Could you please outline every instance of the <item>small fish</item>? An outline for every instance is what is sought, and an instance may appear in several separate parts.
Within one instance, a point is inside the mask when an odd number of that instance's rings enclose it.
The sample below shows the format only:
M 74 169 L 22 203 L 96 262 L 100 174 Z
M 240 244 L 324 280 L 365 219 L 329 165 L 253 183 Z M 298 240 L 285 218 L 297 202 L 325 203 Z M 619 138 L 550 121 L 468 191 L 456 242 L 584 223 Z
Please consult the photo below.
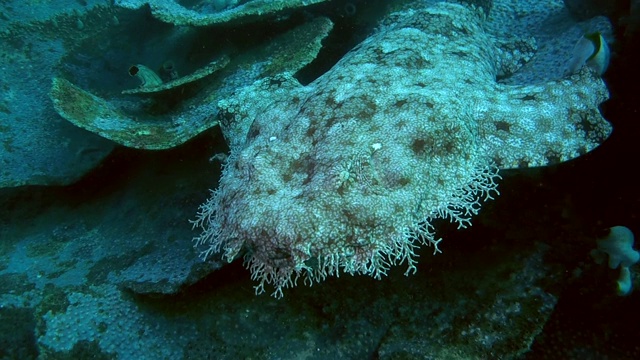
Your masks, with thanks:
M 610 50 L 605 39 L 600 32 L 592 33 L 586 34 L 580 38 L 574 47 L 572 57 L 568 64 L 566 72 L 567 75 L 573 74 L 577 72 L 586 64 L 600 75 L 604 74 L 608 67 L 610 59 Z

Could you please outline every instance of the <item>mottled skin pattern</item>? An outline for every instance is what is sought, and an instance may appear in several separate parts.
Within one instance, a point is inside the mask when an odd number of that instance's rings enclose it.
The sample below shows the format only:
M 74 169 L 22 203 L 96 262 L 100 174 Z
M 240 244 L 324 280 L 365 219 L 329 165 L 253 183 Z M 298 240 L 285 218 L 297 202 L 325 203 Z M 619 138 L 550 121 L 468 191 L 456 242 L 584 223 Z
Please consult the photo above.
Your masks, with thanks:
M 229 261 L 246 249 L 246 260 L 261 293 L 266 283 L 275 286 L 274 296 L 282 296 L 282 288 L 293 285 L 300 274 L 310 283 L 340 272 L 363 273 L 379 278 L 391 266 L 407 260 L 409 271 L 414 270 L 413 250 L 420 244 L 433 245 L 437 252 L 437 241 L 429 224 L 434 218 L 447 218 L 463 226 L 469 225 L 470 217 L 479 211 L 481 201 L 496 194 L 496 165 L 503 168 L 546 165 L 551 161 L 566 161 L 594 148 L 611 130 L 596 108 L 608 95 L 603 82 L 586 70 L 572 78 L 539 85 L 505 86 L 495 81 L 506 60 L 495 39 L 483 32 L 483 11 L 451 3 L 440 3 L 423 9 L 413 9 L 389 15 L 376 33 L 355 48 L 328 72 L 304 88 L 288 75 L 261 81 L 220 103 L 221 125 L 232 147 L 218 189 L 203 207 L 195 224 L 205 230 L 196 240 L 205 253 L 222 250 Z

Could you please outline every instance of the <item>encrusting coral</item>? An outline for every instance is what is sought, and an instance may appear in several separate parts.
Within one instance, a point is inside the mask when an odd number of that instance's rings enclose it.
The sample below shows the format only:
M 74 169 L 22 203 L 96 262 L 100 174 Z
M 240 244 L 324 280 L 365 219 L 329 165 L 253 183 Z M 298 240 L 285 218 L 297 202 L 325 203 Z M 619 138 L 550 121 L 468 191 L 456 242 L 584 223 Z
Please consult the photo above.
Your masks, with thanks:
M 414 270 L 414 249 L 422 243 L 439 248 L 430 222 L 437 218 L 449 219 L 463 227 L 470 224 L 470 218 L 480 210 L 481 202 L 496 194 L 497 168 L 541 166 L 571 159 L 595 148 L 610 132 L 610 125 L 601 117 L 597 106 L 608 97 L 606 87 L 598 76 L 586 68 L 569 78 L 539 84 L 505 85 L 495 81 L 503 68 L 513 69 L 527 57 L 528 50 L 488 34 L 483 28 L 485 12 L 474 7 L 444 2 L 426 6 L 391 13 L 375 33 L 352 50 L 328 72 L 307 86 L 301 86 L 289 73 L 259 81 L 219 104 L 221 127 L 231 147 L 218 188 L 201 208 L 194 225 L 204 230 L 196 240 L 204 256 L 222 250 L 229 262 L 246 251 L 245 259 L 260 292 L 270 283 L 277 298 L 301 276 L 309 284 L 342 272 L 380 277 L 392 266 L 406 261 L 409 273 Z

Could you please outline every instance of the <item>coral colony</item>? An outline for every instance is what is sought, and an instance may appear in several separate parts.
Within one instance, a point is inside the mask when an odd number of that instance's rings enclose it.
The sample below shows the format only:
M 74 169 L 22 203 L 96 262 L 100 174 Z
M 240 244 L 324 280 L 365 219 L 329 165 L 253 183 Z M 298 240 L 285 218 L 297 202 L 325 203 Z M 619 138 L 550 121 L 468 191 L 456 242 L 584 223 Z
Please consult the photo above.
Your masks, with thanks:
M 313 283 L 340 272 L 366 274 L 379 279 L 391 266 L 405 262 L 409 272 L 414 271 L 414 250 L 418 245 L 438 246 L 430 223 L 437 218 L 449 219 L 462 227 L 469 225 L 471 216 L 480 210 L 481 202 L 496 195 L 497 168 L 540 166 L 571 159 L 594 149 L 611 131 L 596 107 L 608 97 L 606 87 L 595 73 L 585 68 L 569 79 L 536 84 L 501 85 L 495 79 L 518 67 L 529 54 L 532 45 L 525 41 L 497 39 L 483 30 L 484 13 L 481 9 L 449 2 L 392 13 L 374 34 L 354 49 L 325 74 L 307 86 L 301 86 L 288 74 L 257 82 L 231 98 L 220 102 L 223 132 L 230 135 L 231 153 L 226 162 L 220 184 L 193 223 L 204 231 L 196 240 L 205 257 L 221 250 L 230 262 L 246 250 L 245 260 L 261 293 L 267 284 L 274 285 L 276 298 L 302 275 L 305 283 Z

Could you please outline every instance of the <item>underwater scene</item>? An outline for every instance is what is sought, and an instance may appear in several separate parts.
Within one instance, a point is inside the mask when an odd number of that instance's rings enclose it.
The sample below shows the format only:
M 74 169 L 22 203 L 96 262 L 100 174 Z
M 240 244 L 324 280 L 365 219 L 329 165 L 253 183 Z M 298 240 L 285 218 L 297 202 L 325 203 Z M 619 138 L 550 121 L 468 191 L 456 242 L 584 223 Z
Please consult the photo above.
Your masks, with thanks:
M 0 359 L 62 359 L 399 360 L 428 359 L 640 359 L 640 244 L 633 239 L 640 231 L 640 84 L 640 0 L 1 0 L 0 15 Z

